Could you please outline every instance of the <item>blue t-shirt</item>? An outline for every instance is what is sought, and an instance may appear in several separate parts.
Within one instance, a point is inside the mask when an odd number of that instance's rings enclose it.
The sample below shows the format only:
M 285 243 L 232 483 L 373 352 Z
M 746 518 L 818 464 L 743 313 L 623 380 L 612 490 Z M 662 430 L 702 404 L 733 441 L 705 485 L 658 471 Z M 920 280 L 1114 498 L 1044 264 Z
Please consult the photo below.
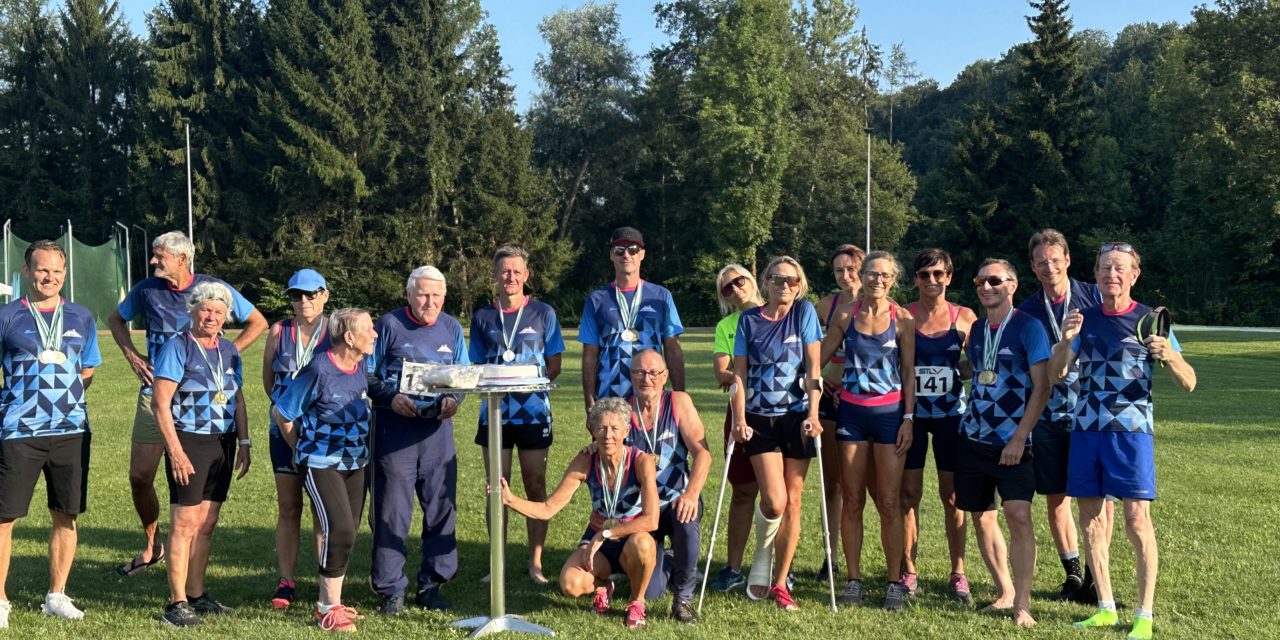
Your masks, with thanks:
M 80 373 L 82 369 L 101 365 L 95 321 L 90 311 L 81 305 L 63 301 L 63 331 L 61 339 L 62 351 L 68 358 L 61 364 L 39 362 L 38 356 L 44 350 L 36 323 L 25 300 L 20 298 L 0 308 L 0 341 L 3 347 L 3 386 L 0 390 L 0 439 L 68 435 L 87 432 L 89 428 L 85 404 L 85 390 Z M 41 313 L 46 322 L 52 322 L 53 311 Z
M 503 332 L 512 337 L 515 358 L 511 364 L 534 364 L 545 367 L 548 358 L 563 353 L 565 346 L 555 311 L 547 304 L 527 298 L 522 315 L 515 311 L 501 311 L 493 304 L 475 310 L 470 329 L 469 358 L 471 362 L 481 364 L 506 364 L 501 358 L 505 350 Z M 551 425 L 552 419 L 548 393 L 541 392 L 532 394 L 506 394 L 501 406 L 503 423 L 510 425 Z M 479 424 L 483 427 L 488 425 L 487 399 L 480 405 Z M 514 326 L 519 314 L 519 327 Z
M 276 408 L 285 419 L 293 422 L 298 438 L 294 461 L 299 465 L 317 469 L 334 469 L 345 471 L 363 468 L 368 463 L 370 412 L 367 400 L 367 380 L 363 361 L 352 370 L 343 370 L 334 363 L 328 352 L 316 355 L 301 371 L 276 402 Z
M 275 352 L 271 362 L 272 378 L 272 386 L 269 397 L 273 403 L 277 402 L 286 387 L 295 379 L 294 374 L 302 369 L 299 362 L 300 336 L 295 317 L 281 321 Z M 311 357 L 314 358 L 327 351 L 330 345 L 330 339 L 327 329 L 328 317 L 322 317 L 315 333 L 308 342 L 315 341 Z M 274 436 L 279 434 L 279 428 L 272 415 L 270 419 L 269 435 Z
M 806 300 L 796 301 L 785 317 L 775 321 L 763 316 L 764 306 L 742 312 L 734 343 L 734 357 L 746 356 L 748 372 L 746 384 L 746 411 L 757 415 L 772 416 L 808 411 L 808 397 L 804 389 L 805 367 L 805 346 L 823 340 L 817 314 L 812 304 Z
M 579 342 L 599 347 L 599 358 L 596 374 L 596 398 L 613 397 L 626 398 L 631 395 L 630 368 L 632 357 L 643 350 L 652 349 L 662 352 L 664 339 L 682 334 L 684 330 L 671 294 L 666 288 L 643 280 L 643 286 L 634 329 L 637 334 L 636 340 L 629 342 L 623 340 L 622 335 L 626 328 L 617 302 L 614 283 L 593 291 L 585 301 L 578 337 Z M 624 289 L 623 294 L 629 305 L 634 302 L 635 289 Z
M 441 313 L 432 324 L 419 323 L 406 307 L 384 314 L 375 325 L 375 330 L 378 335 L 373 356 L 368 360 L 369 372 L 386 385 L 398 390 L 404 361 L 423 363 L 452 364 L 470 364 L 461 325 L 450 315 Z M 404 418 L 391 410 L 389 403 L 384 407 L 380 402 L 374 409 L 379 429 L 399 427 L 419 428 L 422 418 Z M 420 416 L 437 410 L 441 395 L 414 397 Z
M 244 323 L 256 308 L 235 289 L 222 280 L 203 274 L 194 274 L 190 282 L 180 289 L 172 288 L 167 280 L 156 277 L 150 277 L 136 284 L 119 304 L 116 311 L 127 321 L 141 317 L 145 318 L 146 330 L 147 355 L 153 366 L 163 345 L 174 337 L 188 330 L 191 324 L 186 298 L 194 285 L 203 282 L 215 282 L 227 286 L 232 295 L 233 303 L 230 313 L 233 320 Z M 150 394 L 150 388 L 144 385 L 143 392 Z
M 1079 335 L 1072 341 L 1072 349 L 1078 356 L 1081 384 L 1081 400 L 1076 406 L 1073 428 L 1080 431 L 1110 431 L 1153 434 L 1153 413 L 1151 393 L 1154 360 L 1137 335 L 1137 321 L 1151 310 L 1148 306 L 1136 302 L 1123 313 L 1111 314 L 1099 306 L 1083 311 L 1083 322 Z M 1182 351 L 1176 337 L 1170 332 L 1168 345 L 1176 351 Z
M 243 385 L 242 358 L 232 341 L 219 337 L 216 349 L 206 349 L 188 332 L 183 332 L 163 346 L 154 361 L 153 372 L 155 377 L 173 381 L 178 384 L 171 401 L 171 409 L 175 427 L 178 431 L 204 435 L 219 435 L 235 430 L 236 395 Z M 226 397 L 226 403 L 215 402 L 217 392 L 222 392 Z M 216 370 L 220 363 L 222 384 L 218 384 Z
M 1041 323 L 1051 344 L 1056 341 L 1054 331 L 1056 327 L 1060 327 L 1066 313 L 1071 309 L 1085 309 L 1100 305 L 1102 301 L 1100 292 L 1096 284 L 1083 282 L 1073 278 L 1069 280 L 1070 292 L 1070 306 L 1065 305 L 1065 297 L 1049 302 L 1049 309 L 1046 309 L 1044 290 L 1040 290 L 1017 306 L 1019 311 L 1035 318 Z M 1043 414 L 1042 420 L 1061 422 L 1071 420 L 1079 395 L 1080 387 L 1078 366 L 1074 362 L 1069 369 L 1066 379 L 1062 382 L 1053 386 L 1050 398 Z
M 997 346 L 996 381 L 990 385 L 979 384 L 975 378 L 968 410 L 962 421 L 961 430 L 969 439 L 984 443 L 1002 446 L 1009 441 L 1017 429 L 1034 386 L 1030 366 L 1049 359 L 1050 351 L 1047 335 L 1038 321 L 1026 314 L 1011 310 L 1007 320 L 1008 326 L 1003 333 Z M 972 325 L 967 353 L 976 373 L 983 370 L 984 335 L 988 320 L 984 317 Z M 1000 327 L 991 326 L 993 337 Z

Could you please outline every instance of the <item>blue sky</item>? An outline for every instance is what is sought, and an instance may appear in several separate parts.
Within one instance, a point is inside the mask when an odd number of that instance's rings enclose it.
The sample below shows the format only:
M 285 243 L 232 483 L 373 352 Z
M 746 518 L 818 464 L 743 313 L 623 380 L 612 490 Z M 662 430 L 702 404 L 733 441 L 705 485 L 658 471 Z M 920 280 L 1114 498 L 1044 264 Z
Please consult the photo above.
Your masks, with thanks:
M 934 78 L 945 87 L 966 65 L 981 58 L 997 58 L 1013 45 L 1031 38 L 1024 18 L 1032 11 L 1024 0 L 865 0 L 857 3 L 860 11 L 859 23 L 866 26 L 870 38 L 888 50 L 891 44 L 901 42 L 924 76 Z M 582 3 L 559 0 L 481 0 L 498 32 L 505 62 L 510 66 L 519 109 L 523 111 L 538 88 L 532 73 L 537 56 L 546 50 L 536 26 L 542 17 L 563 7 L 578 6 Z M 1192 9 L 1202 0 L 1075 0 L 1070 7 L 1076 29 L 1099 29 L 1112 34 L 1135 22 L 1189 22 Z M 641 56 L 654 44 L 664 42 L 666 36 L 655 27 L 652 10 L 655 0 L 619 0 L 618 5 L 624 34 L 631 49 Z M 145 34 L 144 14 L 157 4 L 156 0 L 119 0 L 136 34 Z

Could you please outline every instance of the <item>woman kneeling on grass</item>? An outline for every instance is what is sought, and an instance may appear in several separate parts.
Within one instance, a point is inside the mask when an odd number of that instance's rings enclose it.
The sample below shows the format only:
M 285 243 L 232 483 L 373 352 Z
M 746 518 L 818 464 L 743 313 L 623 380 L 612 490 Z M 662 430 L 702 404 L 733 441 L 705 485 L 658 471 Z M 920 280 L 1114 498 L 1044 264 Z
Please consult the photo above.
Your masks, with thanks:
M 285 390 L 272 410 L 282 436 L 294 451 L 294 463 L 311 500 L 313 516 L 322 535 L 318 556 L 320 566 L 319 595 L 315 616 L 319 627 L 327 631 L 355 631 L 354 621 L 364 618 L 352 608 L 341 604 L 341 592 L 349 558 L 355 543 L 365 497 L 365 469 L 369 460 L 369 411 L 364 358 L 372 354 L 377 336 L 371 317 L 364 310 L 348 308 L 334 312 L 327 323 L 332 343 L 328 351 L 313 358 Z
M 655 464 L 652 457 L 624 444 L 631 426 L 631 408 L 623 399 L 607 398 L 599 401 L 587 412 L 588 427 L 594 439 L 594 452 L 589 448 L 578 454 L 570 464 L 559 485 L 545 502 L 532 502 L 512 495 L 506 480 L 502 480 L 503 504 L 531 519 L 549 520 L 566 506 L 580 485 L 585 482 L 591 495 L 593 509 L 589 524 L 577 549 L 567 559 L 559 577 L 560 590 L 567 596 L 577 597 L 594 592 L 593 611 L 601 616 L 607 613 L 614 586 L 609 576 L 620 570 L 627 575 L 631 586 L 631 601 L 626 608 L 628 629 L 645 626 L 645 600 L 659 598 L 665 587 L 665 573 L 655 570 L 661 553 L 650 533 L 657 527 L 659 508 Z

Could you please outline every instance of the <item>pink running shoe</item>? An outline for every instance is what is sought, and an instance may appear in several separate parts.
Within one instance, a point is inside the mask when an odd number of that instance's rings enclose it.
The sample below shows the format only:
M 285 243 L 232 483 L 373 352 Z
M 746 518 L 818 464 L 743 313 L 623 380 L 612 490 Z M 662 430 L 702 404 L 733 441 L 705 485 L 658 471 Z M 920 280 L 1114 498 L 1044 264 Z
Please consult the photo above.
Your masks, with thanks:
M 950 596 L 954 599 L 961 602 L 968 603 L 972 601 L 969 585 L 967 578 L 964 574 L 952 573 L 949 580 Z
M 780 609 L 791 611 L 798 610 L 799 608 L 792 598 L 788 590 L 784 586 L 773 585 L 769 592 L 769 598 L 775 601 L 775 602 Z
M 340 632 L 352 632 L 356 631 L 356 627 L 350 615 L 351 609 L 343 606 L 335 606 L 326 613 L 322 613 L 318 607 L 315 611 L 315 614 L 319 628 L 325 631 Z
M 640 600 L 636 600 L 629 603 L 626 608 L 626 617 L 625 624 L 626 628 L 631 629 L 642 628 L 646 626 L 646 614 L 644 601 Z
M 606 586 L 598 587 L 593 598 L 592 609 L 596 615 L 606 615 L 610 608 L 610 600 L 614 590 L 614 584 L 611 580 Z
M 916 595 L 919 587 L 918 578 L 917 574 L 904 571 L 901 576 L 901 583 L 907 590 L 909 595 Z

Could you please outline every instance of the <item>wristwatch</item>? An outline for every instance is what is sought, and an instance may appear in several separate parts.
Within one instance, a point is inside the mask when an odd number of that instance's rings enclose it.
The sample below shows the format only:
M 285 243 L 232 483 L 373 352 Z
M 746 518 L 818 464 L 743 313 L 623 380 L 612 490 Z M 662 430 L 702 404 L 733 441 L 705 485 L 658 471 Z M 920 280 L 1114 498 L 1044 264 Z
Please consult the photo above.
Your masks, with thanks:
M 903 420 L 909 420 L 913 422 L 914 422 L 914 414 L 912 413 L 905 413 L 901 416 Z
M 239 440 L 238 442 L 240 446 L 251 446 L 252 442 L 250 438 L 244 438 Z
M 612 539 L 613 533 L 611 529 L 605 529 L 601 531 L 601 536 L 603 540 L 608 540 Z

